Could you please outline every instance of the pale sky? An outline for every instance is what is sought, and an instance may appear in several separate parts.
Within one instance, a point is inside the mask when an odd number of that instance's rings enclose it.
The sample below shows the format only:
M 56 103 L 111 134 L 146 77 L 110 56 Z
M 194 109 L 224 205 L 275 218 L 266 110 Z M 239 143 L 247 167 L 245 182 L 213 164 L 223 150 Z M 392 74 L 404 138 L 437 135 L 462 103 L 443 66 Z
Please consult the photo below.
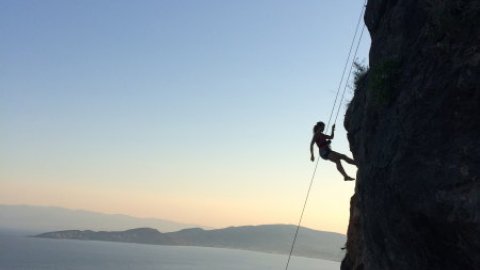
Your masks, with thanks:
M 314 164 L 309 159 L 309 144 L 315 122 L 328 119 L 363 0 L 293 1 L 270 0 L 240 1 L 208 0 L 121 1 L 117 0 L 37 1 L 0 1 L 0 146 L 0 204 L 46 205 L 144 217 L 154 217 L 218 228 L 227 226 L 279 223 L 297 224 Z M 333 163 L 321 160 L 302 225 L 316 229 L 345 233 L 348 224 L 349 202 L 355 182 L 344 182 Z M 351 155 L 343 126 L 344 104 L 343 103 L 332 149 Z M 358 58 L 368 64 L 369 36 L 365 31 Z M 349 173 L 355 176 L 355 167 L 344 165 Z M 352 91 L 347 89 L 347 101 L 351 99 Z

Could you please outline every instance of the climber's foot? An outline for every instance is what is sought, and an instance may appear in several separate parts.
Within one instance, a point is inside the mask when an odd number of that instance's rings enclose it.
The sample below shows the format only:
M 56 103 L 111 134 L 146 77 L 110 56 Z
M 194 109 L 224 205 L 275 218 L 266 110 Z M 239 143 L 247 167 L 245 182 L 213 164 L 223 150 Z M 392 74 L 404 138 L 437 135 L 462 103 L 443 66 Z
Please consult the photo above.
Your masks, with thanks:
M 351 181 L 355 180 L 355 179 L 349 176 L 345 176 L 344 179 L 346 181 Z

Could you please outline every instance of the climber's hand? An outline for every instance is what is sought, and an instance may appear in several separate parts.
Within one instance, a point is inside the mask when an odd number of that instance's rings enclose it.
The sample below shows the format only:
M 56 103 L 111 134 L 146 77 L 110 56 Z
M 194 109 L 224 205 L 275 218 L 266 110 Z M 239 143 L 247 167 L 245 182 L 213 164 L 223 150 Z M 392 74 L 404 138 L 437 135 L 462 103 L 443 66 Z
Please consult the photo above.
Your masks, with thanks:
M 332 130 L 335 130 L 335 123 L 332 127 Z
M 310 159 L 312 162 L 315 160 L 313 154 Z

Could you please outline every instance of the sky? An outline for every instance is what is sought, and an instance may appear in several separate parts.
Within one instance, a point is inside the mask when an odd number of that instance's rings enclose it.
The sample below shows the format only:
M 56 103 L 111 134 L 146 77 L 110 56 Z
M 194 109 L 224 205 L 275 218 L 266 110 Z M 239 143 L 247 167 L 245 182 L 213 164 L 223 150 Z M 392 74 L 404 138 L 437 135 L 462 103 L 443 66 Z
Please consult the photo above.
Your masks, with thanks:
M 357 22 L 364 0 L 292 1 L 276 0 L 234 1 L 212 0 L 160 0 L 156 1 L 88 0 L 5 0 L 0 2 L 0 148 L 0 204 L 22 204 L 54 206 L 144 217 L 153 217 L 216 228 L 231 226 L 281 223 L 296 224 L 299 218 L 314 165 L 309 159 L 309 146 L 315 122 L 328 119 Z M 344 181 L 333 163 L 321 160 L 301 225 L 316 229 L 345 233 L 348 225 L 349 203 L 356 183 Z M 346 98 L 341 105 L 333 149 L 351 156 L 343 124 L 346 103 L 351 99 L 353 90 L 347 89 Z M 358 61 L 368 64 L 369 36 L 366 30 L 357 57 Z M 345 163 L 346 171 L 355 176 L 356 168 Z

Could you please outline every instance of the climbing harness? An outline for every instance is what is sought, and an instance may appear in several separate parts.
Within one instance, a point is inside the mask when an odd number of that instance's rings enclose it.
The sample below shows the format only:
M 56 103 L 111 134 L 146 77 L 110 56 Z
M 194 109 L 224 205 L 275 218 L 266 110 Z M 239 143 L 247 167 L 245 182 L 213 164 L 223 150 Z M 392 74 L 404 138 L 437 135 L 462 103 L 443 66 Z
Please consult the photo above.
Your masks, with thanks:
M 362 18 L 365 11 L 366 3 L 364 3 L 359 16 L 356 27 L 354 37 L 353 37 L 345 64 L 339 84 L 332 109 L 325 130 L 327 130 L 330 125 L 333 114 L 337 104 L 337 100 L 343 83 L 347 67 L 350 60 L 351 53 L 356 40 L 357 42 L 355 50 L 350 67 L 347 78 L 345 82 L 341 97 L 336 114 L 335 118 L 333 123 L 335 124 L 337 120 L 341 106 L 348 84 L 354 63 L 355 58 L 357 54 L 362 38 L 365 27 L 365 24 L 362 25 L 359 38 L 357 39 L 357 33 L 358 33 Z M 284 270 L 288 270 L 289 265 L 294 249 L 303 217 L 306 207 L 315 176 L 320 158 L 317 158 L 307 191 L 306 196 L 300 216 L 295 232 L 292 242 L 287 262 Z

